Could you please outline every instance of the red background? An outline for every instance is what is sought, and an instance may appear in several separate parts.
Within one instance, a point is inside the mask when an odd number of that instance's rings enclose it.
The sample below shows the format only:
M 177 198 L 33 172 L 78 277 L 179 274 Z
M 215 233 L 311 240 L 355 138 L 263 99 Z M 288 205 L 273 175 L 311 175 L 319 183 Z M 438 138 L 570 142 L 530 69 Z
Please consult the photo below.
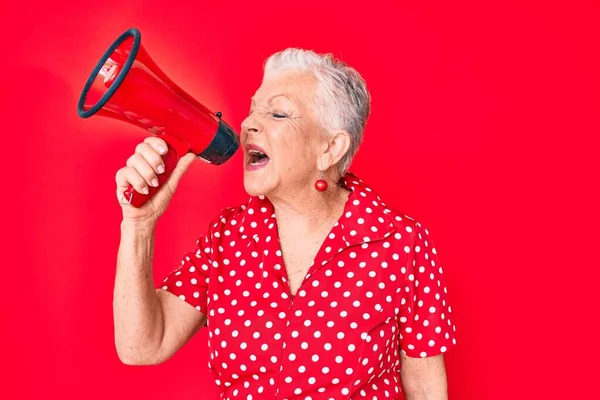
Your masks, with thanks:
M 363 73 L 373 96 L 372 113 L 362 147 L 352 169 L 374 187 L 393 207 L 421 221 L 430 229 L 445 268 L 458 331 L 458 345 L 446 355 L 451 399 L 589 399 L 597 377 L 598 338 L 597 319 L 598 224 L 599 44 L 598 2 L 437 1 L 433 2 L 383 1 L 356 2 L 292 1 L 151 2 L 132 0 L 119 2 L 31 3 L 20 1 L 4 3 L 0 17 L 2 112 L 2 270 L 0 398 L 12 399 L 55 398 L 70 399 L 217 399 L 217 389 L 207 369 L 207 333 L 204 329 L 169 362 L 155 367 L 131 367 L 120 364 L 113 344 L 112 295 L 121 211 L 114 196 L 114 175 L 146 133 L 121 122 L 98 118 L 80 120 L 75 112 L 79 92 L 97 60 L 117 36 L 128 27 L 139 27 L 146 49 L 174 81 L 237 128 L 249 109 L 249 98 L 260 83 L 263 60 L 273 52 L 293 45 L 336 54 Z M 175 266 L 220 209 L 244 201 L 240 153 L 220 168 L 197 162 L 191 167 L 157 230 L 155 276 L 158 282 Z

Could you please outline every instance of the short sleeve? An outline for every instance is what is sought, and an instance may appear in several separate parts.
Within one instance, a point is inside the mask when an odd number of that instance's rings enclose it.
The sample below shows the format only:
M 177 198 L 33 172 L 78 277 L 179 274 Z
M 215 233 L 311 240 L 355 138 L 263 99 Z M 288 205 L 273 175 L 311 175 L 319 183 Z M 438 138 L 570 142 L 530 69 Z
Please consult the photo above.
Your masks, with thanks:
M 419 222 L 415 222 L 412 233 L 413 241 L 407 261 L 404 297 L 400 311 L 400 347 L 405 354 L 410 357 L 425 357 L 434 356 L 445 352 L 456 344 L 455 327 L 451 319 L 451 307 L 448 301 L 447 289 L 442 267 L 436 249 L 427 229 L 422 226 Z
M 181 266 L 170 273 L 164 280 L 161 286 L 162 289 L 170 292 L 188 303 L 207 316 L 207 303 L 210 265 L 211 243 L 210 236 L 208 233 L 203 235 L 198 239 L 195 249 L 184 254 L 181 262 Z

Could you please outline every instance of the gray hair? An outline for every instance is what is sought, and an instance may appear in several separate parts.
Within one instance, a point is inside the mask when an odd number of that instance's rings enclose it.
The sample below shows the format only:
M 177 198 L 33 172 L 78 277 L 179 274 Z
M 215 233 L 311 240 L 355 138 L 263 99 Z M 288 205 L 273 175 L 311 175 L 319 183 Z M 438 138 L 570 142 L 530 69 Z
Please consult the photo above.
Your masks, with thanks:
M 311 72 L 316 77 L 319 84 L 316 95 L 316 103 L 321 115 L 318 116 L 325 130 L 344 129 L 350 134 L 350 147 L 338 164 L 338 170 L 343 175 L 348 169 L 362 141 L 366 123 L 370 113 L 370 95 L 366 87 L 366 83 L 358 72 L 340 60 L 334 58 L 332 54 L 319 54 L 312 51 L 294 48 L 289 48 L 271 55 L 266 61 L 264 67 L 264 77 L 283 71 L 296 70 Z

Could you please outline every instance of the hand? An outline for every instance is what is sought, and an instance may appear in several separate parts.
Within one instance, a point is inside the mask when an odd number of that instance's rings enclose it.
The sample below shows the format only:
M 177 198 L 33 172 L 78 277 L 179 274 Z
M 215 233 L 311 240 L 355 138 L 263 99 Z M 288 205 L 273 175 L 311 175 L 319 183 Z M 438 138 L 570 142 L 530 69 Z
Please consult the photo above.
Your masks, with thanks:
M 180 159 L 175 169 L 161 187 L 143 206 L 138 208 L 131 205 L 125 200 L 123 193 L 131 183 L 137 192 L 145 194 L 150 186 L 158 186 L 158 175 L 164 173 L 164 164 L 161 154 L 167 154 L 167 143 L 162 139 L 153 136 L 147 138 L 136 147 L 136 151 L 127 161 L 126 166 L 117 171 L 115 179 L 117 187 L 117 198 L 122 207 L 123 219 L 139 222 L 146 221 L 156 222 L 161 215 L 165 212 L 181 178 L 196 157 L 193 153 L 189 153 Z

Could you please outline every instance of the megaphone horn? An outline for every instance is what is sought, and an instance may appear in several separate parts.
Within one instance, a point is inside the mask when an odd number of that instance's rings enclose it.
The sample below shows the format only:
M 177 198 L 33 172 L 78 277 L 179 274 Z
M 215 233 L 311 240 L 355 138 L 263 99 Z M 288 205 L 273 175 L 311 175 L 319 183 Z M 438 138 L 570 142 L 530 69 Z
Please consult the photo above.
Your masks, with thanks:
M 105 53 L 93 70 L 85 85 L 78 102 L 78 115 L 83 118 L 98 115 L 121 120 L 138 126 L 165 140 L 168 145 L 168 151 L 163 157 L 166 171 L 158 176 L 159 187 L 150 187 L 147 195 L 135 191 L 131 185 L 124 193 L 125 198 L 134 206 L 140 207 L 155 194 L 175 168 L 179 159 L 190 151 L 208 163 L 219 165 L 229 160 L 239 147 L 239 136 L 222 118 L 220 112 L 214 113 L 175 84 L 165 74 L 154 62 L 141 44 L 141 35 L 138 29 L 129 29 L 119 36 Z

